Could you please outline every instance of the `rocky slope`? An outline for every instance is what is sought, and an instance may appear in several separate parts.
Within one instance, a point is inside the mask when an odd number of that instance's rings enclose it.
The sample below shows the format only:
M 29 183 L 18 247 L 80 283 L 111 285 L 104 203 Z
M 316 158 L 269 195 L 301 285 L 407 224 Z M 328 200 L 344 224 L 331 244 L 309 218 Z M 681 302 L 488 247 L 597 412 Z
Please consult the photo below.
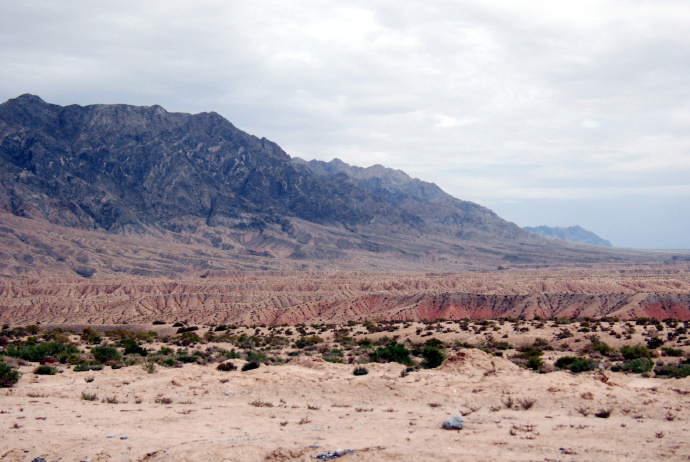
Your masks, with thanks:
M 56 106 L 30 94 L 0 104 L 0 276 L 78 275 L 84 277 L 120 274 L 178 276 L 228 273 L 247 270 L 322 269 L 430 270 L 487 269 L 510 266 L 613 263 L 626 264 L 664 259 L 665 255 L 594 250 L 533 236 L 479 205 L 452 198 L 435 186 L 379 166 L 362 169 L 335 161 L 328 164 L 292 160 L 276 143 L 244 133 L 216 113 L 186 114 L 168 112 L 159 106 L 139 107 L 124 105 Z
M 561 227 L 537 226 L 539 227 L 524 227 L 523 229 L 528 232 L 544 237 L 554 239 L 559 239 L 565 241 L 574 243 L 598 246 L 607 247 L 612 247 L 611 243 L 592 232 L 584 229 L 579 226 Z
M 350 320 L 422 320 L 507 317 L 514 318 L 600 317 L 607 316 L 629 319 L 640 317 L 671 318 L 690 320 L 690 278 L 687 266 L 666 265 L 655 269 L 641 269 L 625 274 L 609 271 L 569 272 L 547 271 L 436 274 L 324 273 L 281 274 L 249 273 L 232 277 L 176 280 L 143 278 L 87 280 L 79 279 L 33 279 L 0 281 L 0 322 L 19 323 L 145 324 L 158 320 L 212 324 L 235 323 L 243 325 L 324 322 L 343 323 Z

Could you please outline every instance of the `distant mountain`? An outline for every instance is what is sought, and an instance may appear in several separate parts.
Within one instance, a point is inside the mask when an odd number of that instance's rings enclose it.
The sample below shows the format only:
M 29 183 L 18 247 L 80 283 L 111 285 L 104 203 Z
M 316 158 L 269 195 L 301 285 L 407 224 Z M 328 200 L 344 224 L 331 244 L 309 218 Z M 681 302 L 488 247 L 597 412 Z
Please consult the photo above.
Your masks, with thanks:
M 336 160 L 329 163 L 291 159 L 276 143 L 245 133 L 216 113 L 186 114 L 168 112 L 159 106 L 143 107 L 124 105 L 57 106 L 29 94 L 0 104 L 0 275 L 81 275 L 122 273 L 143 275 L 218 274 L 241 270 L 346 268 L 353 269 L 431 270 L 492 269 L 508 265 L 526 266 L 630 260 L 631 255 L 595 253 L 530 234 L 482 206 L 451 197 L 436 186 L 381 166 L 358 168 Z
M 537 226 L 539 227 L 524 227 L 523 229 L 528 232 L 544 237 L 552 239 L 557 239 L 569 242 L 604 247 L 612 247 L 612 244 L 607 240 L 605 240 L 594 233 L 586 230 L 579 226 L 561 227 Z

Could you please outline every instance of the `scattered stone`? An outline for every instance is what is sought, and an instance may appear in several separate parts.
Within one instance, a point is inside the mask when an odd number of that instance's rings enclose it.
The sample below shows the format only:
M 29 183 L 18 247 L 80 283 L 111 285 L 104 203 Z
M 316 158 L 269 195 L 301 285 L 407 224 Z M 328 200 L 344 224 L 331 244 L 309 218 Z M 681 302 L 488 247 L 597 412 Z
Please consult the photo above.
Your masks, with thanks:
M 231 391 L 225 391 L 225 395 L 228 396 L 232 395 L 234 393 Z
M 34 458 L 32 462 L 46 462 L 46 459 L 42 457 L 38 457 Z
M 107 438 L 114 438 L 115 436 L 114 434 L 110 434 L 105 437 Z
M 338 449 L 338 450 L 330 452 L 324 454 L 320 454 L 316 456 L 316 459 L 323 460 L 337 459 L 338 458 L 344 455 L 348 454 L 352 454 L 354 451 L 350 449 L 344 450 L 346 449 Z
M 442 427 L 443 429 L 452 430 L 459 430 L 463 428 L 464 426 L 464 421 L 462 417 L 460 416 L 455 416 L 448 419 L 443 423 Z
M 127 436 L 123 436 L 119 439 L 123 440 L 127 440 L 129 438 Z

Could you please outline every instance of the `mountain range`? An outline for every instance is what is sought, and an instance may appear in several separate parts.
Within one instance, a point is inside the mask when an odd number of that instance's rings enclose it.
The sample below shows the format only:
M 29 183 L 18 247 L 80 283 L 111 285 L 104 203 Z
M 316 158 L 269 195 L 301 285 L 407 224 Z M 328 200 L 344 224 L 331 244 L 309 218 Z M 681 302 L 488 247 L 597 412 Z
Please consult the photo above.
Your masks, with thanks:
M 568 242 L 605 247 L 612 247 L 611 243 L 592 232 L 584 229 L 582 227 L 575 225 L 577 226 L 563 227 L 551 227 L 547 226 L 529 227 L 524 227 L 523 229 L 531 233 L 539 235 L 543 237 L 563 240 Z
M 493 270 L 507 267 L 659 261 L 664 255 L 581 246 L 538 237 L 501 218 L 487 208 L 449 196 L 437 186 L 378 165 L 367 168 L 354 167 L 336 159 L 330 162 L 293 159 L 275 143 L 243 132 L 216 113 L 171 113 L 158 106 L 142 107 L 122 105 L 57 106 L 28 93 L 0 105 L 0 275 L 78 275 L 82 277 L 113 274 L 181 276 L 219 274 L 250 270 L 333 269 L 378 270 Z

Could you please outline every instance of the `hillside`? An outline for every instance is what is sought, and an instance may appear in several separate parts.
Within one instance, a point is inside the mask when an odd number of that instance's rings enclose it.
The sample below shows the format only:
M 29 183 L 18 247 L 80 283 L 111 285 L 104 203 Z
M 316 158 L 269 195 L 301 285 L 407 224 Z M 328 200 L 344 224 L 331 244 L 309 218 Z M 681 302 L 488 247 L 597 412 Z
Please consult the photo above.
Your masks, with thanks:
M 612 247 L 611 243 L 592 232 L 584 229 L 579 226 L 562 227 L 537 226 L 539 227 L 524 227 L 523 229 L 528 232 L 544 237 L 554 239 L 559 239 L 565 241 L 574 243 L 606 247 Z
M 116 274 L 162 276 L 225 274 L 238 271 L 275 269 L 428 270 L 492 269 L 508 266 L 529 267 L 653 261 L 665 258 L 662 254 L 599 251 L 534 236 L 479 205 L 450 197 L 436 186 L 380 166 L 363 169 L 338 162 L 324 163 L 293 160 L 275 143 L 243 132 L 216 113 L 187 114 L 166 112 L 161 106 L 141 107 L 123 105 L 57 106 L 27 94 L 0 104 L 0 275 L 97 277 Z

